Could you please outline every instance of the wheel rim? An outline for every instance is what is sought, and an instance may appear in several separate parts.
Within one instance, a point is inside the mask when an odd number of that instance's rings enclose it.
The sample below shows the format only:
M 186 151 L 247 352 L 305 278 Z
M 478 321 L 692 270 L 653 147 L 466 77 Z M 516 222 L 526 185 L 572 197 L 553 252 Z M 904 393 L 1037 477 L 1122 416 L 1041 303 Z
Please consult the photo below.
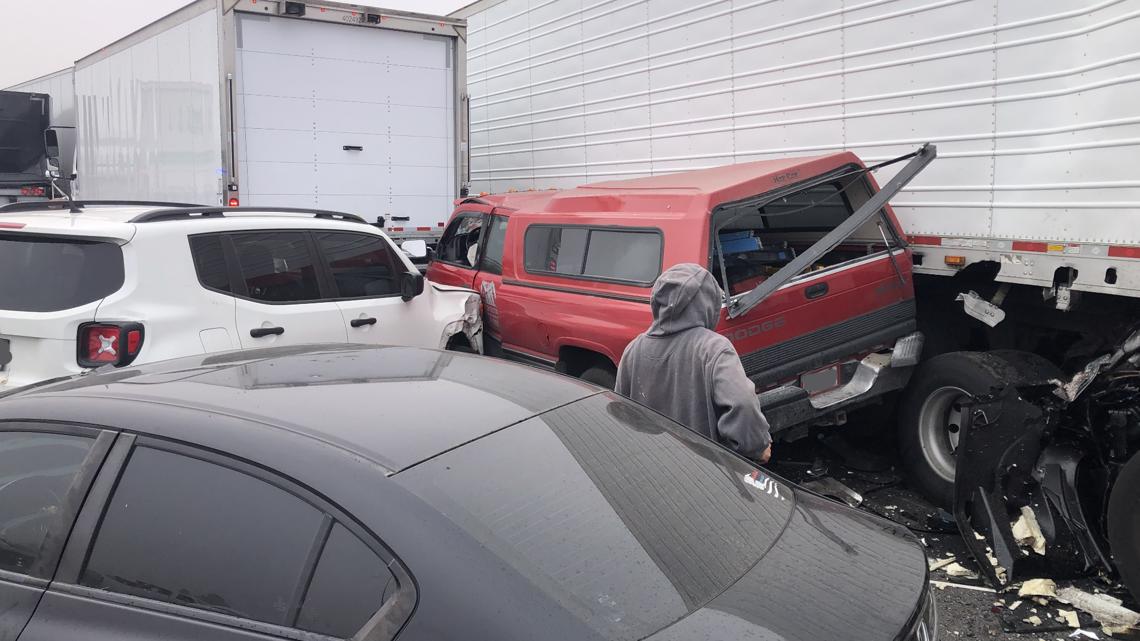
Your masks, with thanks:
M 918 423 L 919 439 L 925 459 L 932 470 L 945 481 L 953 483 L 955 470 L 955 458 L 960 436 L 960 429 L 962 414 L 961 405 L 968 395 L 963 389 L 952 386 L 945 386 L 935 390 L 927 396 L 920 410 Z

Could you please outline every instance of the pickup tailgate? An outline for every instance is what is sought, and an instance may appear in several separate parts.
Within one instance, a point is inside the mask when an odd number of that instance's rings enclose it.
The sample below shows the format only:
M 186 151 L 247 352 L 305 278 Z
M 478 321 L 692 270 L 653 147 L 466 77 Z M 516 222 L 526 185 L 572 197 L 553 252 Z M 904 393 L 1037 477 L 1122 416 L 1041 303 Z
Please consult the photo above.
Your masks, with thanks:
M 124 282 L 123 253 L 118 241 L 102 238 L 87 238 L 0 228 L 0 325 L 0 390 L 24 385 L 48 378 L 81 372 L 76 360 L 76 340 L 79 324 L 94 320 L 96 311 L 103 298 L 121 288 Z

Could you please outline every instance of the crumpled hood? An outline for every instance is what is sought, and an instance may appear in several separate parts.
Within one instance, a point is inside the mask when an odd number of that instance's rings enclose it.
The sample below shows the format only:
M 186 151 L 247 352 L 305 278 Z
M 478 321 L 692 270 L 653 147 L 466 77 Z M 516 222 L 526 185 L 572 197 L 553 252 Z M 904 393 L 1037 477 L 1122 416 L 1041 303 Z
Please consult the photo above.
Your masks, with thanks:
M 647 333 L 651 336 L 665 336 L 696 327 L 703 327 L 712 331 L 717 325 L 723 298 L 722 291 L 710 272 L 698 265 L 690 263 L 682 263 L 669 268 L 656 279 L 651 295 L 651 307 L 654 320 Z

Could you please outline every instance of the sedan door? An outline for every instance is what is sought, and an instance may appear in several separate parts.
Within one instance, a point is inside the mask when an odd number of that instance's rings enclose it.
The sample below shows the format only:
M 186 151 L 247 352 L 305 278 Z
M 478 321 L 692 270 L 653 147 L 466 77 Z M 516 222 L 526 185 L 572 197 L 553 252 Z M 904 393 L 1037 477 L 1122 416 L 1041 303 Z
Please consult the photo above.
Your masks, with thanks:
M 76 522 L 75 531 L 68 541 L 54 578 L 18 641 L 96 641 L 160 639 L 171 641 L 267 641 L 271 639 L 386 638 L 377 628 L 398 629 L 408 610 L 378 611 L 398 594 L 414 600 L 410 578 L 394 559 L 377 553 L 377 543 L 333 507 L 327 513 L 313 494 L 266 470 L 219 454 L 163 440 L 123 435 L 116 440 Z
M 411 271 L 390 241 L 379 235 L 354 232 L 328 231 L 315 231 L 314 236 L 321 255 L 322 266 L 328 273 L 342 325 L 350 343 L 409 345 L 434 348 L 438 347 L 442 332 L 433 316 L 430 304 L 426 298 L 403 301 L 400 284 L 404 273 Z
M 345 343 L 347 336 L 338 306 L 323 293 L 317 262 L 317 251 L 307 231 L 265 231 L 234 233 L 227 236 L 240 276 L 236 285 L 236 325 L 242 348 L 313 343 Z

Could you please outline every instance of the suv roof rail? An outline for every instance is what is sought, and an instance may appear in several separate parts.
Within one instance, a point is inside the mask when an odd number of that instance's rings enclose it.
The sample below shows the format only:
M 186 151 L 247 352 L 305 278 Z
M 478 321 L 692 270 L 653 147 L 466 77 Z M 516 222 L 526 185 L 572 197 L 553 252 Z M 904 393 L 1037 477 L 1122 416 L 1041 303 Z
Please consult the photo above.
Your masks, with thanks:
M 133 200 L 90 200 L 80 201 L 58 200 L 48 201 L 26 201 L 16 202 L 0 205 L 0 213 L 8 213 L 43 210 L 54 210 L 81 209 L 87 206 L 143 206 L 166 207 L 177 207 L 184 208 L 202 206 L 191 203 Z
M 253 206 L 237 207 L 202 206 L 180 206 L 172 208 L 155 209 L 140 214 L 127 221 L 133 223 L 156 222 L 172 220 L 223 217 L 228 213 L 261 213 L 270 214 L 281 213 L 309 215 L 318 218 L 336 219 L 369 224 L 363 218 L 354 214 L 336 211 L 304 208 L 274 207 L 257 207 Z

